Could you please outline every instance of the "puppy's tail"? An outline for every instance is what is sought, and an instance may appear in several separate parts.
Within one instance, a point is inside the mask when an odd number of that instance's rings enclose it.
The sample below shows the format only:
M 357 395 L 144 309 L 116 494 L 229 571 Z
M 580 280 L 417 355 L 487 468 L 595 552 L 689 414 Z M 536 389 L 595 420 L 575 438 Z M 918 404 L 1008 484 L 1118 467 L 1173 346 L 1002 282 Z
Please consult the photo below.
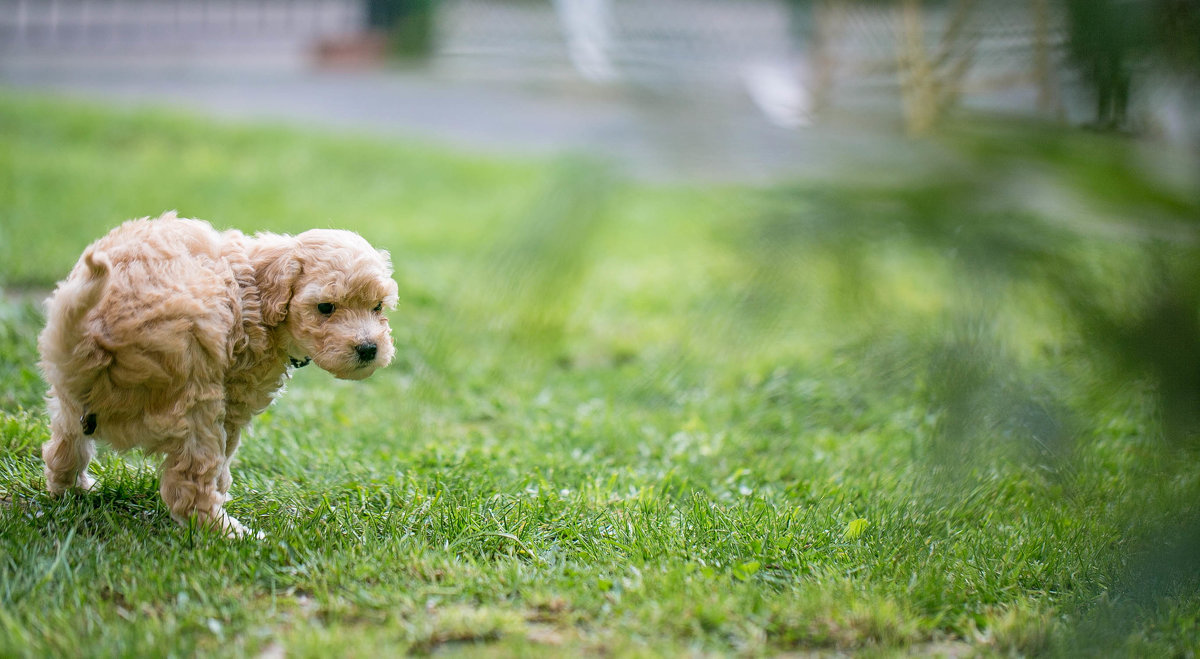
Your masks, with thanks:
M 82 256 L 83 276 L 70 283 L 74 285 L 74 290 L 62 290 L 54 297 L 62 300 L 63 305 L 58 311 L 59 317 L 65 320 L 64 325 L 68 327 L 78 327 L 85 314 L 97 304 L 111 268 L 111 263 L 106 253 L 90 248 Z
M 60 284 L 46 304 L 47 325 L 39 337 L 38 343 L 44 369 L 67 363 L 72 355 L 88 351 L 87 346 L 95 343 L 85 338 L 84 323 L 86 315 L 99 301 L 112 266 L 107 254 L 90 247 L 84 252 L 77 270 L 68 279 Z

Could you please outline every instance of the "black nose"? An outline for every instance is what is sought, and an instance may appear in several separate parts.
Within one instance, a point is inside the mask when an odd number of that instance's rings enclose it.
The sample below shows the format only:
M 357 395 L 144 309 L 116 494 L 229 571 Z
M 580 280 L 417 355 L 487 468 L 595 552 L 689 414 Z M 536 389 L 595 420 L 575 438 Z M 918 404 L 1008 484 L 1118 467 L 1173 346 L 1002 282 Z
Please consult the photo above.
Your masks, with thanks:
M 364 343 L 355 346 L 355 350 L 360 360 L 360 361 L 367 362 L 374 360 L 377 353 L 377 345 L 374 343 Z

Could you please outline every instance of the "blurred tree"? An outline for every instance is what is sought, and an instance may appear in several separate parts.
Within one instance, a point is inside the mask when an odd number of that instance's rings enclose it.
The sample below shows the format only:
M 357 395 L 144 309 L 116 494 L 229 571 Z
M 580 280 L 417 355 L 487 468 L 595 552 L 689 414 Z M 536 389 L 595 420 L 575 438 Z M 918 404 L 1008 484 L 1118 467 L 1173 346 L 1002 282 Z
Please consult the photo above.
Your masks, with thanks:
M 1195 0 L 1064 0 L 1068 26 L 1068 54 L 1096 95 L 1096 126 L 1105 129 L 1125 128 L 1131 95 L 1135 90 L 1135 75 L 1153 69 L 1190 78 L 1193 85 L 1200 70 L 1200 3 Z
M 1149 25 L 1150 2 L 1135 0 L 1066 0 L 1066 14 L 1068 18 L 1068 53 L 1096 95 L 1096 124 L 1098 128 L 1111 129 L 1122 127 L 1126 122 L 1134 61 L 1145 49 L 1150 38 Z
M 900 32 L 897 49 L 897 60 L 906 128 L 910 134 L 918 135 L 928 133 L 942 117 L 957 104 L 962 92 L 962 83 L 974 59 L 978 35 L 968 27 L 975 0 L 958 0 L 954 5 L 950 19 L 936 52 L 930 53 L 925 46 L 925 17 L 920 0 L 902 0 Z
M 838 64 L 836 44 L 843 36 L 844 25 L 847 17 L 846 4 L 837 0 L 788 0 L 789 34 L 795 47 L 804 54 L 798 75 L 799 81 L 809 99 L 807 113 L 813 115 L 827 111 L 831 106 Z
M 425 56 L 431 53 L 434 45 L 435 29 L 434 19 L 436 0 L 366 0 L 366 26 L 369 31 L 388 33 L 395 53 L 405 56 Z
M 1061 110 L 1053 53 L 1059 42 L 1057 12 L 1052 11 L 1052 0 L 1027 0 L 1011 5 L 992 0 L 788 0 L 790 35 L 805 58 L 798 76 L 811 97 L 810 111 L 817 114 L 830 108 L 837 75 L 871 75 L 885 73 L 895 77 L 900 89 L 900 107 L 908 133 L 918 136 L 934 131 L 959 104 L 963 96 L 975 92 L 991 93 L 1030 83 L 1037 87 L 1037 108 L 1045 113 Z M 882 61 L 861 44 L 846 48 L 841 41 L 864 41 L 865 37 L 892 51 L 892 57 Z M 980 71 L 975 63 L 998 55 L 1010 60 L 1000 66 L 1000 73 L 986 66 Z M 1021 46 L 1020 36 L 1029 37 L 1029 59 L 1011 57 L 1011 51 Z M 1028 30 L 1028 35 L 1013 35 L 1014 30 Z
M 1200 3 L 1195 0 L 1158 0 L 1154 20 L 1154 29 L 1161 37 L 1155 42 L 1159 44 L 1160 53 L 1166 65 L 1175 70 L 1194 77 L 1200 76 Z
M 368 29 L 386 30 L 394 26 L 404 14 L 407 0 L 366 0 L 366 20 Z

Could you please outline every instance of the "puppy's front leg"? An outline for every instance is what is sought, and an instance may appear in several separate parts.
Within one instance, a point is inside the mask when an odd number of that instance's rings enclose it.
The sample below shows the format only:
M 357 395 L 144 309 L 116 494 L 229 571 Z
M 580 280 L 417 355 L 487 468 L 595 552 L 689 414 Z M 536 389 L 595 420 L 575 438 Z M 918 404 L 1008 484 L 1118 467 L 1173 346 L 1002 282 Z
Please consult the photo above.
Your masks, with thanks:
M 220 410 L 217 402 L 197 404 L 188 414 L 190 437 L 176 450 L 167 453 L 162 469 L 160 493 L 174 520 L 186 526 L 193 517 L 199 525 L 223 532 L 229 538 L 239 538 L 256 534 L 224 511 L 225 494 L 218 486 L 223 470 L 227 467 L 225 430 L 219 418 Z
M 224 459 L 217 480 L 217 488 L 224 501 L 229 501 L 228 493 L 231 486 L 231 468 L 232 460 L 240 443 L 241 424 L 232 421 L 227 419 L 224 425 L 226 436 L 224 451 Z
M 95 482 L 87 471 L 87 467 L 96 452 L 94 442 L 90 437 L 84 436 L 81 421 L 82 408 L 60 398 L 52 387 L 49 402 L 51 417 L 51 439 L 42 445 L 42 455 L 45 465 L 45 476 L 48 491 L 52 494 L 60 494 L 68 488 L 74 487 L 83 490 L 91 490 Z

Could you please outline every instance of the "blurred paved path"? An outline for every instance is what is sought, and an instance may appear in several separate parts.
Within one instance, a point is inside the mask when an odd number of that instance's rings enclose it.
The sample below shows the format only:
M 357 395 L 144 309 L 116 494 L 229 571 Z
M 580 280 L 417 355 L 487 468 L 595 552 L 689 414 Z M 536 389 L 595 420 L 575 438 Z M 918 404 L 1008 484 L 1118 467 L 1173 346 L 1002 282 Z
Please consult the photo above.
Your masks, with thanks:
M 592 153 L 609 159 L 634 176 L 653 179 L 759 181 L 790 173 L 816 174 L 850 136 L 780 128 L 769 123 L 743 95 L 656 94 L 642 90 L 591 87 L 583 83 L 545 87 L 458 80 L 425 72 L 372 72 L 340 73 L 293 69 L 235 71 L 231 68 L 111 66 L 92 64 L 65 67 L 15 66 L 0 62 L 0 85 L 14 89 L 52 93 L 129 107 L 167 107 L 234 120 L 265 120 L 351 132 L 420 138 L 464 149 L 508 153 L 550 154 L 570 151 Z

